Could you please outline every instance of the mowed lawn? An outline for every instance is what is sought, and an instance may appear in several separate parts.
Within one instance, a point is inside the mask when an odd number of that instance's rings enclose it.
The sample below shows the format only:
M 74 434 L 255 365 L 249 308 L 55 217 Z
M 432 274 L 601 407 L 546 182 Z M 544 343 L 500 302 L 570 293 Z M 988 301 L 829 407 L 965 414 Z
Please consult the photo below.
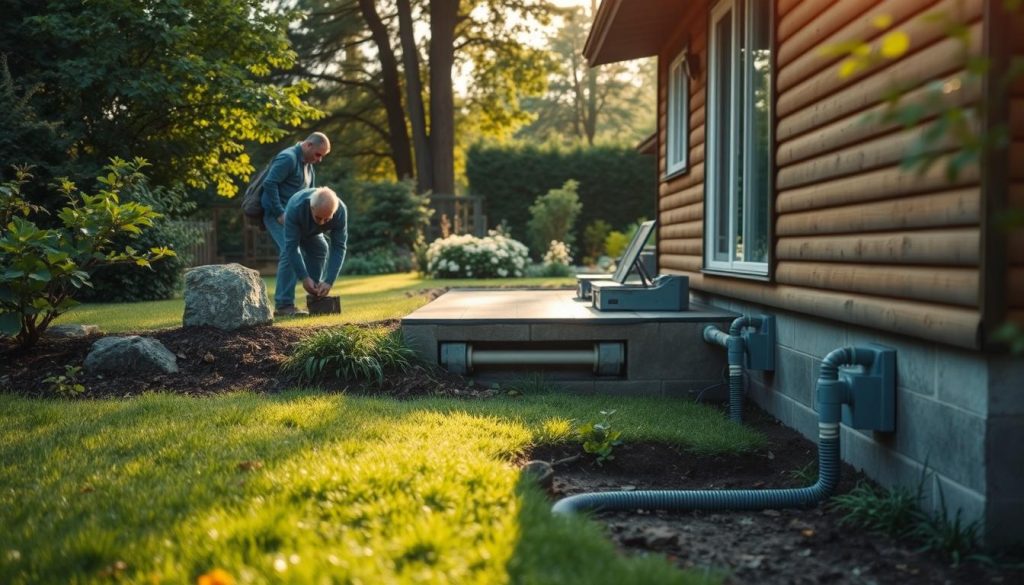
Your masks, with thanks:
M 570 396 L 539 388 L 522 396 L 472 400 L 434 398 L 400 401 L 382 397 L 357 397 L 298 389 L 283 394 L 257 395 L 240 388 L 230 394 L 201 398 L 153 393 L 130 399 L 86 400 L 40 400 L 0 394 L 0 583 L 195 583 L 203 576 L 217 575 L 221 583 L 585 583 L 589 584 L 721 582 L 721 574 L 711 569 L 681 572 L 660 556 L 628 557 L 618 554 L 598 524 L 583 518 L 552 517 L 547 496 L 519 474 L 518 465 L 533 445 L 560 442 L 578 443 L 575 426 L 610 408 L 617 411 L 613 423 L 627 441 L 657 441 L 708 454 L 748 451 L 764 444 L 764 437 L 729 421 L 717 410 L 679 400 L 600 396 Z M 448 286 L 569 285 L 569 279 L 431 281 L 409 274 L 343 278 L 335 288 L 344 302 L 342 316 L 281 320 L 275 326 L 317 325 L 399 318 L 427 301 L 418 291 Z M 98 324 L 107 333 L 180 326 L 182 299 L 164 302 L 80 306 L 63 321 Z

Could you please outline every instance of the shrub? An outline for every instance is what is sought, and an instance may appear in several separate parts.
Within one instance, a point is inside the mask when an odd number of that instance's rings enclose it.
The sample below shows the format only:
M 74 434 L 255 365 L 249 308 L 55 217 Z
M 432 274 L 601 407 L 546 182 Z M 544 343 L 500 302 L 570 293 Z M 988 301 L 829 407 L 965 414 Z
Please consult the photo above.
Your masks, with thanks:
M 606 239 L 611 230 L 611 225 L 607 222 L 603 220 L 595 220 L 584 229 L 583 238 L 583 247 L 584 263 L 591 264 L 595 262 L 604 252 Z
M 399 331 L 389 331 L 378 328 L 363 328 L 350 324 L 320 332 L 302 341 L 282 366 L 285 373 L 294 375 L 300 383 L 314 382 L 330 377 L 351 381 L 369 381 L 380 385 L 383 381 L 384 374 L 390 371 L 403 371 L 411 365 L 414 354 L 412 350 L 404 345 Z
M 464 278 L 513 277 L 522 276 L 528 259 L 528 250 L 522 243 L 492 231 L 487 237 L 479 238 L 468 235 L 455 235 L 433 241 L 427 250 L 428 274 L 436 278 Z
M 31 178 L 26 169 L 19 171 L 15 180 L 0 185 L 0 285 L 0 334 L 12 336 L 21 347 L 32 346 L 53 320 L 78 303 L 72 297 L 85 286 L 89 286 L 92 273 L 101 266 L 122 263 L 131 263 L 149 267 L 152 261 L 175 255 L 170 249 L 157 247 L 144 252 L 131 247 L 115 245 L 115 239 L 124 234 L 140 234 L 161 216 L 147 206 L 136 202 L 121 203 L 119 193 L 145 180 L 140 170 L 148 165 L 142 158 L 129 162 L 114 158 L 106 168 L 108 175 L 97 178 L 102 187 L 96 195 L 81 193 L 71 181 L 63 180 L 58 189 L 68 203 L 57 215 L 60 221 L 59 227 L 41 228 L 29 217 L 41 211 L 26 201 L 22 194 L 22 186 Z
M 514 235 L 524 237 L 529 216 L 529 205 L 537 195 L 562 185 L 570 178 L 579 181 L 578 195 L 583 206 L 575 232 L 576 242 L 583 242 L 583 228 L 599 219 L 609 222 L 613 229 L 626 230 L 629 219 L 644 216 L 650 217 L 656 212 L 657 190 L 657 157 L 639 154 L 634 148 L 623 146 L 606 146 L 571 148 L 539 147 L 532 144 L 492 145 L 476 144 L 467 151 L 466 174 L 470 193 L 486 197 L 487 214 L 492 226 L 505 219 Z
M 558 241 L 571 244 L 574 240 L 573 228 L 577 217 L 582 209 L 577 192 L 578 182 L 574 180 L 567 180 L 560 189 L 552 189 L 544 195 L 537 198 L 534 204 L 530 206 L 531 219 L 528 224 L 528 232 L 535 251 L 539 254 L 548 247 L 550 241 Z
M 629 236 L 622 232 L 616 230 L 609 233 L 604 240 L 604 246 L 605 254 L 613 258 L 619 258 L 623 253 L 630 240 Z
M 413 183 L 406 182 L 353 182 L 346 189 L 342 197 L 349 209 L 349 251 L 356 254 L 389 248 L 397 248 L 396 252 L 410 252 L 427 226 L 433 211 L 429 208 L 429 197 L 415 194 Z
M 138 266 L 127 264 L 100 267 L 92 277 L 92 287 L 83 290 L 79 300 L 90 302 L 127 302 L 169 299 L 182 289 L 183 281 L 182 274 L 192 260 L 179 252 L 177 256 L 167 258 L 148 270 Z M 124 234 L 114 239 L 115 246 L 131 245 L 145 249 L 156 247 L 165 247 L 176 250 L 186 249 L 201 237 L 200 231 L 175 218 L 185 217 L 193 211 L 197 204 L 188 200 L 183 190 L 158 187 L 151 190 L 145 182 L 141 182 L 132 189 L 127 190 L 124 199 L 146 205 L 164 216 L 155 220 L 152 227 L 133 238 L 131 234 Z
M 364 275 L 385 274 L 399 272 L 407 272 L 413 269 L 413 257 L 409 252 L 403 253 L 392 246 L 371 250 L 365 253 L 347 254 L 344 266 L 345 274 L 358 275 Z
M 562 242 L 552 240 L 547 252 L 544 255 L 542 263 L 542 274 L 545 276 L 569 276 L 573 274 L 571 266 L 572 261 L 569 246 Z

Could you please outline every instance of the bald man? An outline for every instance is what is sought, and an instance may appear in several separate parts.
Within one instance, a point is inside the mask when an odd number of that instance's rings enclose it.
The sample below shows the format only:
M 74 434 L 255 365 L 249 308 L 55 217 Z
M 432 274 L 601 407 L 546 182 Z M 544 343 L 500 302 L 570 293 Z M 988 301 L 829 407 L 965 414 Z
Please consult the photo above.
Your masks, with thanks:
M 287 264 L 287 269 L 293 272 L 308 294 L 325 297 L 330 291 L 341 270 L 347 250 L 347 209 L 332 189 L 322 187 L 300 190 L 290 199 L 284 213 L 284 243 L 282 249 L 282 262 Z M 292 307 L 291 311 L 275 312 L 282 315 L 297 315 L 305 312 L 294 308 L 294 284 L 287 290 L 282 290 L 279 280 L 275 298 Z
M 285 208 L 294 194 L 301 190 L 316 187 L 316 176 L 314 165 L 320 163 L 330 151 L 330 142 L 324 133 L 314 132 L 303 141 L 280 152 L 272 161 L 263 184 L 261 203 L 264 210 L 264 224 L 279 250 L 279 259 L 277 277 L 277 292 L 275 296 L 275 311 L 279 314 L 300 314 L 304 311 L 294 308 L 294 293 L 284 293 L 294 289 L 297 279 L 285 263 L 284 243 Z

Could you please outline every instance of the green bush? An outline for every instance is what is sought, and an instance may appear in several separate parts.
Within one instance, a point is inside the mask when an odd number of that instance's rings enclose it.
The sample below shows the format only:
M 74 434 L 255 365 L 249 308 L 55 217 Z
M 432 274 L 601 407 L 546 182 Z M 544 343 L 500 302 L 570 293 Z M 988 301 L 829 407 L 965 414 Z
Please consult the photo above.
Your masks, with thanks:
M 414 352 L 404 345 L 399 331 L 389 331 L 378 328 L 363 328 L 350 324 L 319 332 L 301 342 L 283 365 L 284 372 L 295 376 L 300 383 L 317 382 L 331 377 L 351 381 L 367 381 L 380 385 L 386 372 L 403 371 L 411 365 L 414 358 Z
M 115 246 L 132 245 L 139 248 L 165 247 L 179 251 L 176 256 L 170 257 L 148 269 L 129 264 L 123 264 L 100 267 L 92 277 L 92 287 L 83 290 L 79 300 L 90 302 L 130 302 L 167 299 L 173 297 L 183 287 L 183 273 L 192 259 L 181 253 L 200 238 L 200 231 L 175 218 L 182 218 L 194 211 L 196 204 L 188 200 L 183 190 L 159 187 L 151 190 L 144 181 L 127 191 L 122 199 L 140 203 L 148 206 L 164 216 L 155 220 L 152 227 L 133 238 L 131 234 L 124 234 L 114 239 Z
M 394 247 L 376 248 L 365 253 L 347 254 L 344 266 L 346 274 L 355 275 L 363 275 L 386 274 L 398 272 L 410 272 L 413 268 L 413 255 L 408 252 L 403 253 Z
M 140 170 L 148 164 L 142 158 L 129 162 L 114 158 L 106 168 L 108 174 L 97 178 L 102 187 L 96 195 L 83 194 L 69 181 L 62 181 L 58 189 L 68 204 L 57 213 L 60 223 L 58 227 L 40 228 L 34 220 L 42 210 L 27 202 L 22 193 L 22 187 L 31 178 L 26 169 L 19 170 L 14 181 L 0 184 L 0 325 L 0 334 L 13 337 L 22 348 L 33 345 L 54 319 L 78 303 L 73 298 L 83 287 L 89 286 L 92 273 L 100 266 L 123 263 L 149 266 L 152 261 L 174 255 L 173 251 L 158 246 L 142 252 L 131 246 L 119 246 L 114 243 L 119 236 L 126 234 L 139 235 L 161 215 L 147 206 L 136 202 L 121 203 L 119 194 L 146 180 Z
M 577 194 L 578 182 L 574 180 L 567 180 L 561 188 L 549 190 L 546 194 L 538 197 L 530 208 L 531 218 L 528 223 L 528 231 L 535 254 L 539 256 L 543 251 L 547 251 L 549 246 L 553 242 L 563 242 L 571 245 L 575 240 L 573 229 L 576 220 L 582 208 Z
M 429 222 L 432 212 L 428 197 L 415 194 L 412 182 L 357 182 L 350 183 L 340 194 L 349 210 L 349 252 L 355 255 L 388 248 L 395 248 L 400 251 L 411 252 Z
M 611 231 L 611 225 L 607 222 L 603 220 L 596 220 L 584 228 L 583 239 L 583 260 L 585 264 L 591 264 L 604 254 L 605 240 Z
M 527 145 L 490 145 L 476 144 L 467 152 L 466 171 L 470 193 L 485 197 L 489 224 L 492 228 L 505 219 L 516 238 L 525 238 L 530 205 L 539 194 L 558 188 L 571 178 L 579 182 L 578 195 L 583 206 L 574 235 L 574 241 L 583 242 L 583 228 L 600 219 L 608 222 L 613 229 L 626 230 L 629 222 L 638 217 L 652 217 L 656 211 L 657 189 L 656 158 L 640 154 L 631 148 L 619 146 L 582 147 L 573 149 Z
M 454 235 L 436 240 L 427 248 L 427 271 L 430 276 L 436 278 L 465 278 L 522 277 L 528 260 L 528 251 L 525 245 L 500 233 L 492 231 L 486 238 L 478 238 L 468 235 Z

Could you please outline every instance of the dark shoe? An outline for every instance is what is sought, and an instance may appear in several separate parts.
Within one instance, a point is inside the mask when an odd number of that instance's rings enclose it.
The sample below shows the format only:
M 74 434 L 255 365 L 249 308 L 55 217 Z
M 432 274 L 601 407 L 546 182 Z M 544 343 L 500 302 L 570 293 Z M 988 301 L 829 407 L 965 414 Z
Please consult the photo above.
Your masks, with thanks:
M 308 311 L 303 310 L 296 307 L 292 305 L 293 306 L 288 306 L 279 308 L 275 310 L 275 316 L 308 316 Z

